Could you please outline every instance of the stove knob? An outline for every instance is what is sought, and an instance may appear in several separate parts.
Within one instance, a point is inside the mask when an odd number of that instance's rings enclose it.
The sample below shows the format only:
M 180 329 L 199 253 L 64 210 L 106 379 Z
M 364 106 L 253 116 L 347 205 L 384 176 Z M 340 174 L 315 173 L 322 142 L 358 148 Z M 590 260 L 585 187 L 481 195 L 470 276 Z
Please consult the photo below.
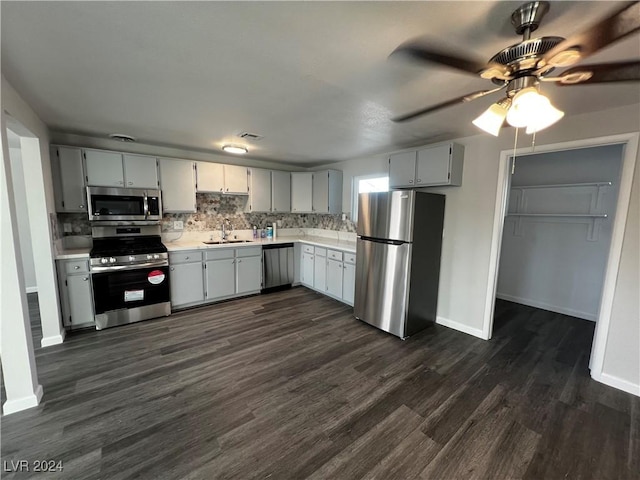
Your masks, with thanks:
M 159 259 L 160 257 L 158 254 L 154 254 L 153 257 L 153 259 Z
M 104 264 L 108 263 L 108 259 L 106 258 L 101 258 L 100 261 L 100 263 Z
M 133 261 L 135 260 L 135 256 L 129 256 L 129 261 Z
M 112 257 L 110 257 L 109 260 L 110 263 L 114 263 L 116 262 L 116 258 Z
M 151 254 L 147 254 L 146 258 L 148 259 L 146 260 L 151 260 L 153 257 Z

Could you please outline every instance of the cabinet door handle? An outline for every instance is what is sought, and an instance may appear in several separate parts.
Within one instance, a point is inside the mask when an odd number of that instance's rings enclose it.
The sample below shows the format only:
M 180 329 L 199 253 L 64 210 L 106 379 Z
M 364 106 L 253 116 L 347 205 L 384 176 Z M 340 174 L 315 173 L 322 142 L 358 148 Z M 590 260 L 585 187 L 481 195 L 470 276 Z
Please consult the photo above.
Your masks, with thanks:
M 75 268 L 73 269 L 77 270 L 81 267 L 77 265 L 73 267 Z
M 229 190 L 229 188 L 226 188 L 227 193 Z
M 133 185 L 133 182 L 129 181 L 131 182 L 128 182 L 128 185 Z
M 417 183 L 421 183 L 421 179 L 417 179 Z
M 80 205 L 79 206 L 80 209 L 84 209 L 86 207 L 82 204 Z
M 123 185 L 124 183 L 124 181 L 118 181 L 117 184 L 119 185 Z
M 412 184 L 413 182 L 413 180 L 409 180 L 409 183 Z
M 88 277 L 83 277 L 83 281 L 88 281 Z
M 241 263 L 241 260 L 238 260 L 237 263 Z
M 186 255 L 185 260 L 187 260 L 191 257 L 187 256 Z
M 230 263 L 235 264 L 235 260 L 231 260 L 233 261 Z
M 173 267 L 171 267 L 170 270 L 173 271 L 176 269 Z

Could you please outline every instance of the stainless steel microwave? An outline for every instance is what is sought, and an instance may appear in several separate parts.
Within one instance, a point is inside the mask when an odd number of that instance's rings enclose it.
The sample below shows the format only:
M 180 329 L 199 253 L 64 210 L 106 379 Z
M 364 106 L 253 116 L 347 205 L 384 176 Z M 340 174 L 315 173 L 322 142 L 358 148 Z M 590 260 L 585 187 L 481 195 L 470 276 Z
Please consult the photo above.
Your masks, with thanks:
M 102 187 L 87 187 L 87 197 L 89 209 L 89 221 L 160 221 L 162 217 L 161 192 L 156 190 Z

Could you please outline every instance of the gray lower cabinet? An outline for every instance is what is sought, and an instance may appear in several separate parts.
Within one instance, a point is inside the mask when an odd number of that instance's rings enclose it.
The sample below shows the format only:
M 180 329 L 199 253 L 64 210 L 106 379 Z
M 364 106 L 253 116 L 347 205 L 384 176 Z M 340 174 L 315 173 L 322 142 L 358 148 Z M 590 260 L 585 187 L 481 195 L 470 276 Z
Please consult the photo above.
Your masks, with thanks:
M 261 289 L 262 281 L 261 275 L 262 267 L 262 256 L 248 256 L 236 258 L 236 292 L 238 295 L 250 293 L 258 291 Z
M 170 268 L 171 304 L 173 308 L 198 304 L 204 302 L 204 285 L 202 272 L 203 268 L 201 260 L 194 262 L 178 264 L 172 264 Z
M 235 281 L 235 264 L 236 260 L 234 257 L 225 259 L 207 261 L 205 270 L 206 274 L 206 297 L 207 301 L 227 298 L 236 294 Z M 231 255 L 233 255 L 233 251 L 230 251 Z
M 355 294 L 355 280 L 356 276 L 355 271 L 355 264 L 345 263 L 343 265 L 343 289 L 342 298 L 344 302 L 348 304 L 353 306 L 354 302 Z
M 259 292 L 262 285 L 262 247 L 245 247 L 243 248 L 216 248 L 188 251 L 171 252 L 169 256 L 171 275 L 171 304 L 174 309 L 194 306 L 209 302 L 216 301 Z
M 355 254 L 326 248 L 302 244 L 301 248 L 300 275 L 300 282 L 304 285 L 353 306 L 355 293 Z
M 68 329 L 83 328 L 94 326 L 94 313 L 92 287 L 91 279 L 88 267 L 88 260 L 84 259 L 74 259 L 72 260 L 58 260 L 57 265 L 59 286 L 59 290 L 61 294 L 61 301 L 64 327 Z

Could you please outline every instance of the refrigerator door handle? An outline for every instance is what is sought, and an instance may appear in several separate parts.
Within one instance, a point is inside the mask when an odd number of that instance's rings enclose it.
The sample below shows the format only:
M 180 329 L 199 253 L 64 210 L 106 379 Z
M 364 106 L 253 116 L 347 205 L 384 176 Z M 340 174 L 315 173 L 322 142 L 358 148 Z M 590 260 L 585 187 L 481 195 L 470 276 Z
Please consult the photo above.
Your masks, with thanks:
M 391 245 L 402 245 L 410 242 L 405 242 L 397 240 L 384 239 L 369 237 L 364 236 L 360 236 L 361 240 Z

